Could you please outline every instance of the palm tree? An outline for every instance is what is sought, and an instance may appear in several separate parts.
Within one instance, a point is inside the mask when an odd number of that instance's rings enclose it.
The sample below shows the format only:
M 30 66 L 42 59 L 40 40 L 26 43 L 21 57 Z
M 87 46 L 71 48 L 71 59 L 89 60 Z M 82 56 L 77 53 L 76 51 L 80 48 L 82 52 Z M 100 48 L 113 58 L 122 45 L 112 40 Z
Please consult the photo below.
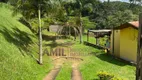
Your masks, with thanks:
M 76 17 L 72 17 L 74 18 L 70 18 L 67 22 L 64 23 L 66 24 L 61 25 L 63 26 L 59 28 L 57 32 L 59 36 L 60 35 L 61 35 L 63 32 L 65 36 L 67 32 L 69 37 L 71 36 L 71 33 L 74 33 L 74 40 L 76 40 L 76 37 L 79 33 L 78 20 Z M 66 30 L 67 29 L 69 30 Z
M 82 18 L 81 20 L 82 16 L 82 12 L 84 8 L 88 8 L 92 7 L 92 5 L 96 2 L 92 0 L 87 0 L 89 1 L 85 0 L 87 1 L 83 0 L 75 0 L 76 2 L 77 7 L 78 5 L 78 9 L 76 13 L 79 13 L 77 14 L 78 18 L 79 29 L 80 35 L 80 43 L 84 42 L 83 41 L 83 27 Z
M 42 64 L 43 63 L 42 58 L 42 51 L 43 53 L 42 48 L 42 31 L 41 18 L 45 16 L 44 15 L 48 13 L 50 10 L 51 12 L 54 6 L 55 6 L 53 2 L 54 2 L 56 1 L 46 0 L 35 0 L 37 1 L 33 0 L 11 0 L 16 3 L 14 4 L 13 2 L 12 5 L 16 6 L 15 8 L 15 12 L 19 11 L 20 12 L 21 12 L 26 19 L 27 20 L 33 19 L 38 17 L 39 31 L 38 29 L 39 33 L 38 31 L 39 37 L 39 64 Z
M 79 10 L 78 9 L 79 15 L 78 13 L 79 21 L 79 25 L 80 23 L 79 27 L 80 37 L 80 45 L 83 41 L 82 35 L 83 31 L 82 33 L 83 26 L 82 28 L 82 23 L 81 16 L 82 18 L 82 13 L 81 13 L 83 8 L 83 4 L 82 0 L 76 0 L 76 2 L 78 6 Z
M 82 17 L 81 11 L 82 12 L 82 3 L 83 1 L 82 0 L 60 0 L 60 2 L 62 2 L 64 6 L 65 4 L 68 4 L 65 6 L 65 8 L 69 7 L 69 5 L 68 5 L 70 2 L 71 4 L 75 4 L 77 6 L 78 9 L 77 10 L 75 10 L 75 13 L 78 13 L 76 14 L 76 17 L 78 17 L 79 20 L 78 21 L 79 22 L 79 25 L 78 26 L 79 26 L 79 33 L 80 33 L 80 43 L 82 43 L 83 42 L 83 38 L 82 38 L 82 21 L 81 21 L 81 17 Z M 69 13 L 66 8 L 67 16 L 69 16 Z M 77 24 L 78 24 L 78 23 Z

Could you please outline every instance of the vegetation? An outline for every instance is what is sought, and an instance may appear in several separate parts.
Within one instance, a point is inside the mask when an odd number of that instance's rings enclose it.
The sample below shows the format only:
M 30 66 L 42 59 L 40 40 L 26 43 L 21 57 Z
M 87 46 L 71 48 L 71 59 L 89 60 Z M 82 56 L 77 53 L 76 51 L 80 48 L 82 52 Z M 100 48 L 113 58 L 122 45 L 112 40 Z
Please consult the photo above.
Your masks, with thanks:
M 99 76 L 100 80 L 110 80 L 115 76 L 112 74 L 107 73 L 109 72 L 102 71 L 98 73 L 98 78 Z
M 14 17 L 12 17 L 12 11 L 9 9 L 11 6 L 4 4 L 0 4 L 1 7 L 0 8 L 1 13 L 0 14 L 0 46 L 1 44 L 0 49 L 0 79 L 3 80 L 10 80 L 8 79 L 15 80 L 41 80 L 49 71 L 51 66 L 52 66 L 50 62 L 49 64 L 50 58 L 45 55 L 43 56 L 44 58 L 43 63 L 44 61 L 45 65 L 41 66 L 37 64 L 37 55 L 38 50 L 37 41 L 37 36 L 32 33 L 29 28 L 19 22 L 20 16 L 21 15 L 18 15 Z
M 130 3 L 115 1 L 111 2 L 108 0 L 108 2 L 102 2 L 98 0 L 36 0 L 38 1 L 32 0 L 1 0 L 0 7 L 0 46 L 0 61 L 0 76 L 2 80 L 22 80 L 20 79 L 27 80 L 39 80 L 43 79 L 46 74 L 48 73 L 52 66 L 53 61 L 45 54 L 51 50 L 51 49 L 59 46 L 64 47 L 71 47 L 73 52 L 78 53 L 84 54 L 87 56 L 79 56 L 84 60 L 79 62 L 79 68 L 82 74 L 84 80 L 99 79 L 97 72 L 102 70 L 115 75 L 114 80 L 117 79 L 117 75 L 123 79 L 130 80 L 135 80 L 135 67 L 130 64 L 124 62 L 104 53 L 103 50 L 99 50 L 96 48 L 90 47 L 79 43 L 83 43 L 87 38 L 85 34 L 88 29 L 110 29 L 119 26 L 124 23 L 138 20 L 138 16 L 142 8 L 140 0 L 138 1 L 134 0 L 130 0 Z M 57 80 L 70 79 L 71 75 L 71 67 L 73 63 L 65 60 L 63 67 L 57 76 Z M 58 24 L 64 26 L 60 28 L 59 33 L 62 34 L 57 36 L 63 36 L 61 39 L 57 39 L 56 33 L 47 32 L 50 24 Z M 95 39 L 94 36 L 90 36 L 90 43 L 95 43 Z M 101 46 L 105 45 L 104 39 L 101 39 Z M 65 40 L 64 36 L 67 33 L 70 38 L 66 37 Z M 70 39 L 74 35 L 74 41 Z M 44 65 L 37 64 L 38 61 L 40 64 L 44 63 Z

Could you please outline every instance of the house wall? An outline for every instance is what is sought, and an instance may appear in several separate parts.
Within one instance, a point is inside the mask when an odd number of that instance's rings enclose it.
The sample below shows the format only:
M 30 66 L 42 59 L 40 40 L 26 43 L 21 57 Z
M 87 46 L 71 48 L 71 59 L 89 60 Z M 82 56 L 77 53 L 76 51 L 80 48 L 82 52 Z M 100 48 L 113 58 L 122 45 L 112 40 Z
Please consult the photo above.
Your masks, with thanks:
M 120 30 L 120 58 L 122 58 L 129 61 L 136 62 L 137 48 L 137 40 L 138 30 L 137 30 L 130 26 L 131 27 L 125 28 Z
M 114 30 L 114 55 L 118 57 L 120 56 L 120 30 Z M 111 43 L 110 50 L 111 48 L 110 53 L 113 54 L 112 51 L 113 53 L 112 49 L 113 51 L 113 35 L 111 33 Z

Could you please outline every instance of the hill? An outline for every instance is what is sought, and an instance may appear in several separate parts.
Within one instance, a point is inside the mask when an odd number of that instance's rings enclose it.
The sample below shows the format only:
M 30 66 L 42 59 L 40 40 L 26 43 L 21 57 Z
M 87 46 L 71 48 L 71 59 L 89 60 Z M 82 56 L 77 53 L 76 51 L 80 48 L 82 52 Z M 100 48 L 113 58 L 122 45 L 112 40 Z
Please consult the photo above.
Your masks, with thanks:
M 19 22 L 20 16 L 21 15 L 15 16 L 13 18 L 12 13 L 11 6 L 10 6 L 6 4 L 0 3 L 0 80 L 40 80 L 47 74 L 48 70 L 48 69 L 50 65 L 45 63 L 45 65 L 42 65 L 42 66 L 38 64 L 37 63 L 35 59 L 36 56 L 37 57 L 38 49 L 37 42 L 38 44 L 37 36 L 32 33 L 29 28 L 24 25 L 23 24 Z M 33 57 L 34 55 L 35 57 Z

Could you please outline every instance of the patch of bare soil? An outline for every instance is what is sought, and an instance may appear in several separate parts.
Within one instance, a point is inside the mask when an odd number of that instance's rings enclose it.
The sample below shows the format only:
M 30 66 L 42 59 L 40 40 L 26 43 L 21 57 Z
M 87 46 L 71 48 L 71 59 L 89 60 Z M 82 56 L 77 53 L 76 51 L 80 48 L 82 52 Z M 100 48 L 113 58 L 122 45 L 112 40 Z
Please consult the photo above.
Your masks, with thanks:
M 78 68 L 80 63 L 80 61 L 74 61 L 72 65 L 72 71 L 71 76 L 71 80 L 82 80 L 82 76 L 81 73 Z
M 82 77 L 81 73 L 77 67 L 73 67 L 72 69 L 71 80 L 82 80 Z

